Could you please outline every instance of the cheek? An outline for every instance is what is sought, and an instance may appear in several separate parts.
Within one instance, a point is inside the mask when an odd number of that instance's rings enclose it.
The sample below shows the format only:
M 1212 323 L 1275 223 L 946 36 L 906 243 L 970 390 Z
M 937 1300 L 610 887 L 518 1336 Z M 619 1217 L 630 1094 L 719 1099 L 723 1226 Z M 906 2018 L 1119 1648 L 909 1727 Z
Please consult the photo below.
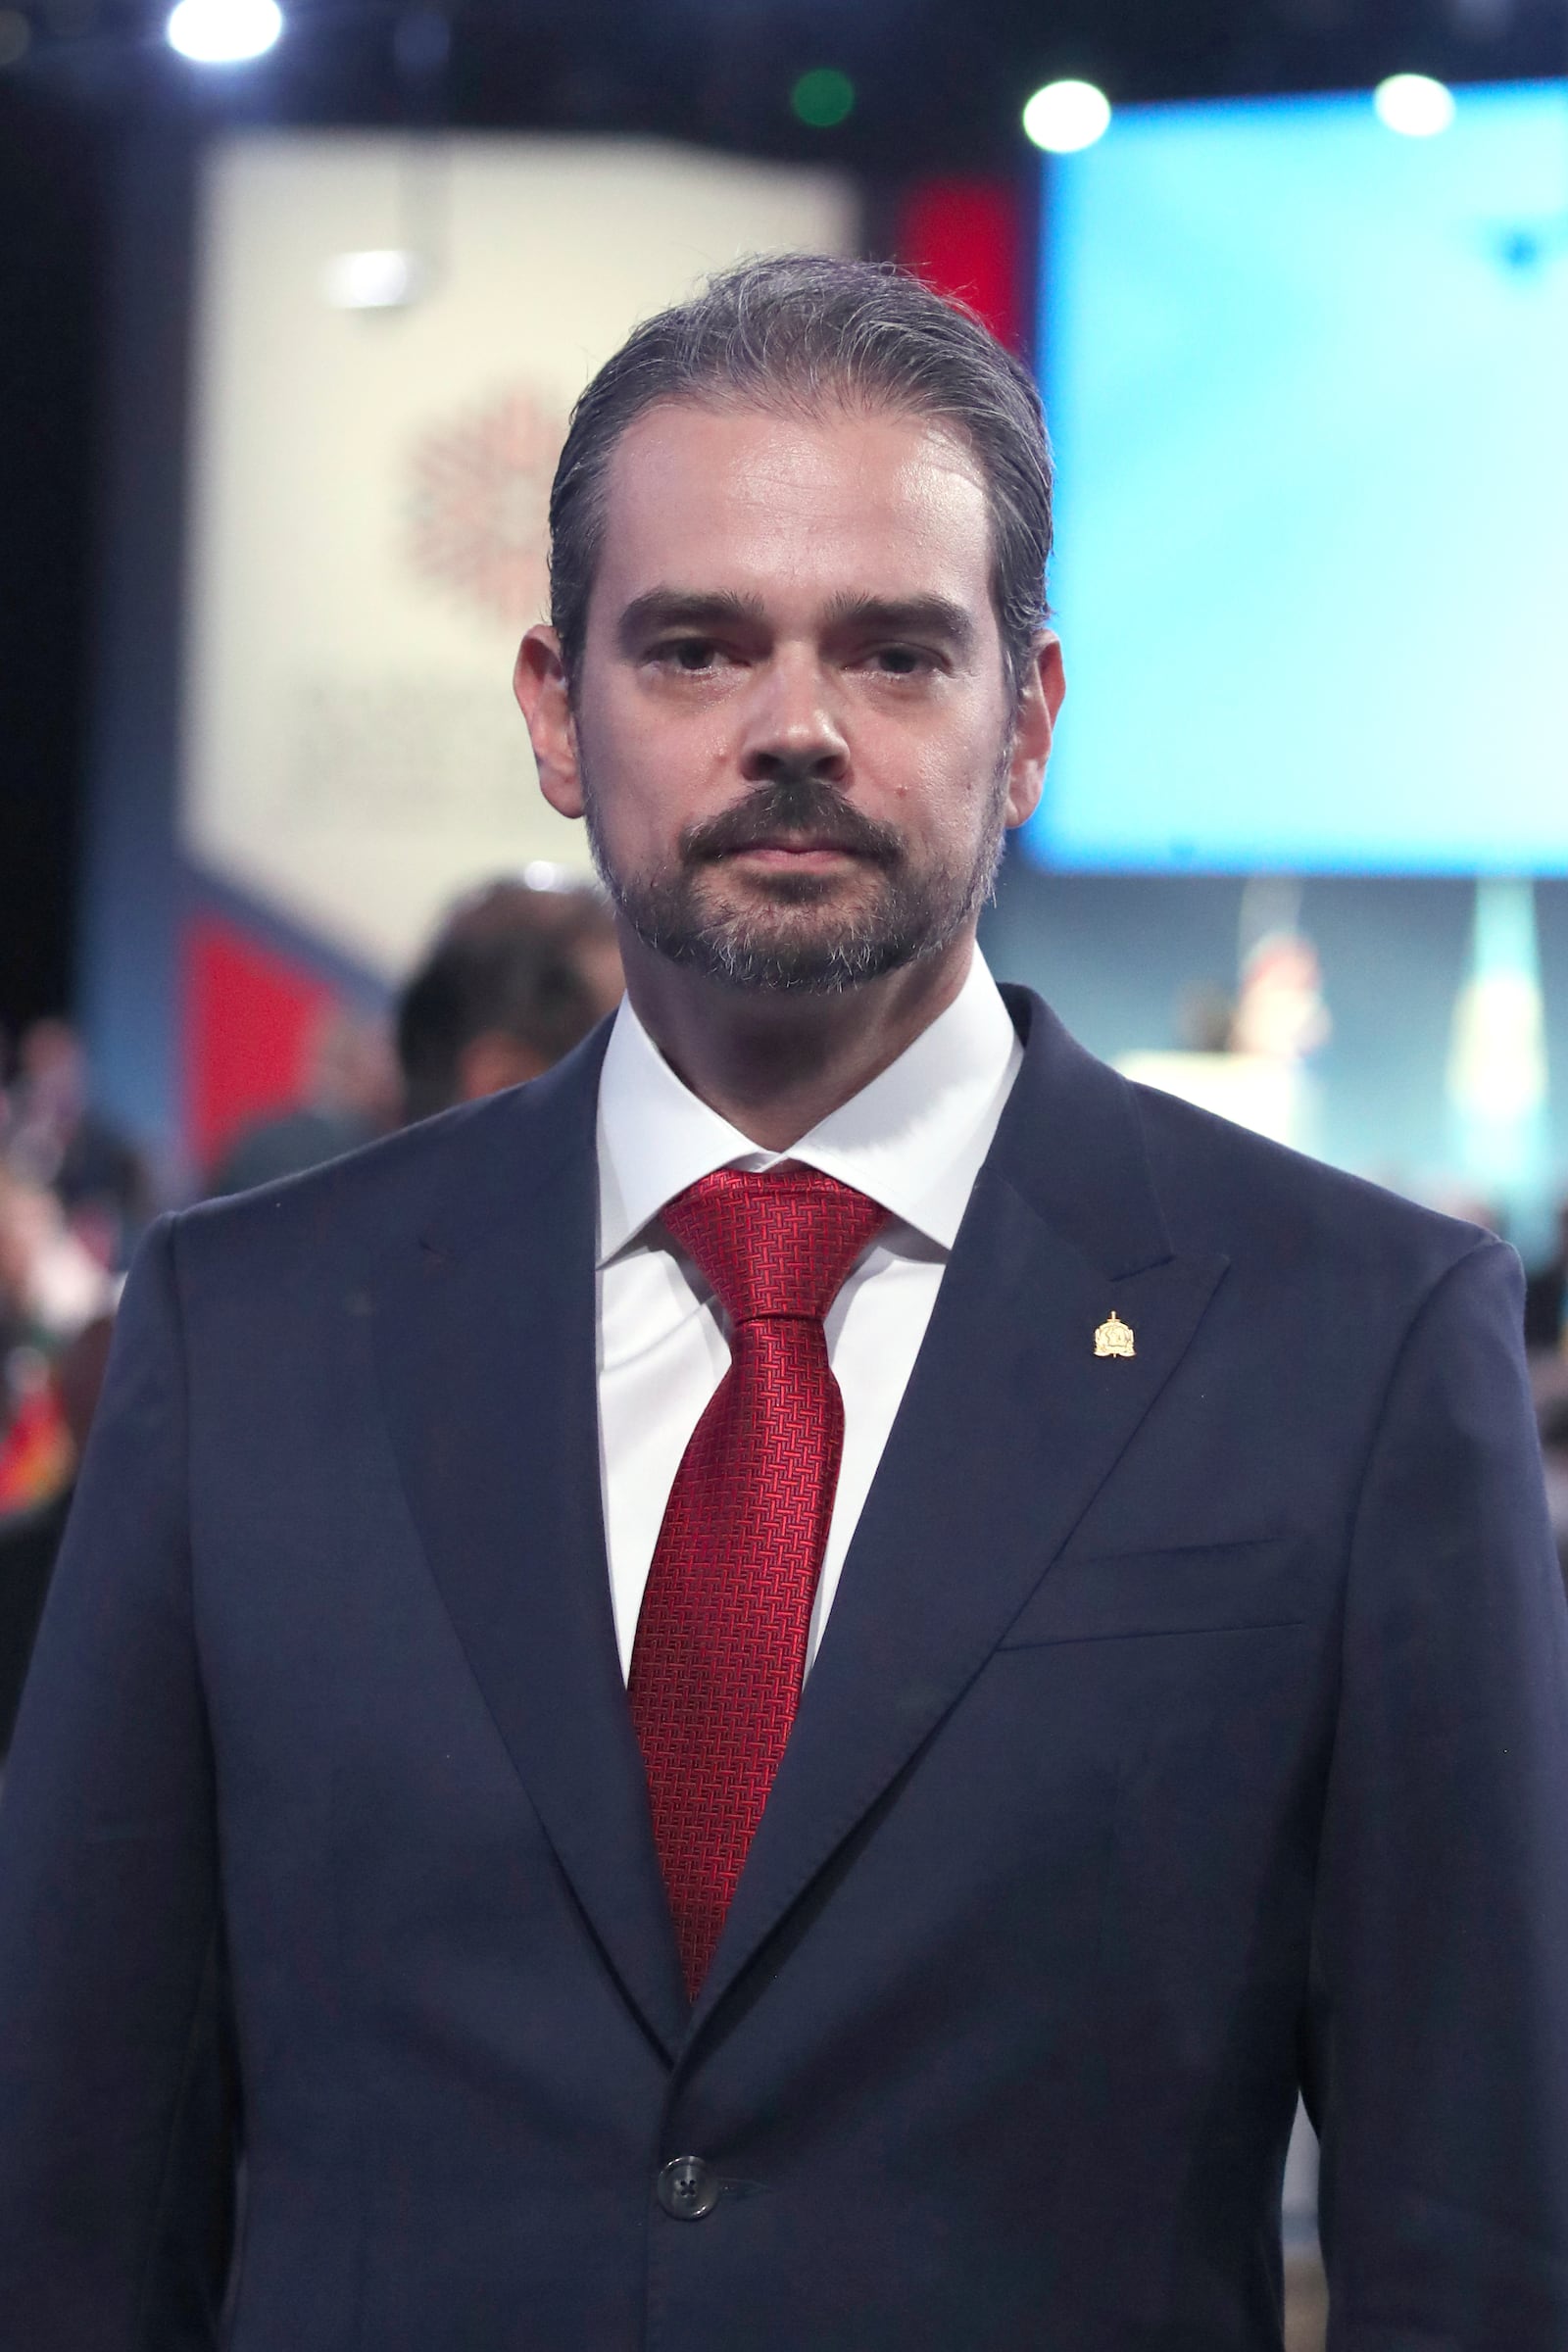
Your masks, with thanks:
M 728 772 L 719 724 L 712 714 L 682 714 L 678 722 L 627 695 L 602 694 L 594 702 L 591 720 L 579 720 L 578 738 L 584 775 L 602 833 L 612 848 L 636 853 L 664 852 L 675 835 L 710 803 L 712 774 Z
M 995 724 L 974 720 L 951 728 L 933 729 L 906 739 L 897 763 L 890 761 L 887 781 L 898 801 L 900 819 L 916 832 L 945 845 L 966 844 L 985 824 L 997 788 L 1004 748 Z

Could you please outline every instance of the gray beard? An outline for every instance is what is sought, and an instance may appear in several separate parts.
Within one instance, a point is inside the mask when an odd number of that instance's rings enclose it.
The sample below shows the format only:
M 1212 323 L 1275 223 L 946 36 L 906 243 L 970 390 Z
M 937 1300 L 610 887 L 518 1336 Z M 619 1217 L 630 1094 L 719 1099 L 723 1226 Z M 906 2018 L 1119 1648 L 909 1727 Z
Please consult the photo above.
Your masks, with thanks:
M 586 827 L 595 866 L 616 909 L 642 943 L 667 960 L 738 990 L 766 994 L 836 995 L 943 951 L 973 917 L 994 892 L 1004 832 L 1005 756 L 994 781 L 985 829 L 972 865 L 962 873 L 942 867 L 912 874 L 896 831 L 868 820 L 816 777 L 785 777 L 757 788 L 747 800 L 707 826 L 687 828 L 674 865 L 650 877 L 615 872 L 596 817 L 596 798 L 584 777 Z M 882 887 L 850 925 L 830 912 L 831 885 L 812 875 L 777 878 L 768 907 L 717 914 L 704 906 L 704 868 L 715 857 L 781 829 L 826 831 L 840 846 L 857 851 L 879 868 Z

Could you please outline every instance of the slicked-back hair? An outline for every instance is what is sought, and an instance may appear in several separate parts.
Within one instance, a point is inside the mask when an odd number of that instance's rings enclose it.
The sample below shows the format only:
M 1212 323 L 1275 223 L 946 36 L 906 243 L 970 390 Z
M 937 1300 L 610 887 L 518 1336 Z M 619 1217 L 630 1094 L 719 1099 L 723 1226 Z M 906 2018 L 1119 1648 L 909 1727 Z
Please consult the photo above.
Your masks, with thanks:
M 748 261 L 711 277 L 698 295 L 644 321 L 590 381 L 575 406 L 552 489 L 550 508 L 552 614 L 569 685 L 579 676 L 591 593 L 603 550 L 607 470 L 615 445 L 639 415 L 667 401 L 820 415 L 833 407 L 932 418 L 966 443 L 982 470 L 990 509 L 993 599 L 1013 690 L 1019 692 L 1037 634 L 1047 618 L 1046 574 L 1052 544 L 1052 460 L 1038 392 L 1028 371 L 966 311 L 893 266 L 814 255 L 791 255 Z

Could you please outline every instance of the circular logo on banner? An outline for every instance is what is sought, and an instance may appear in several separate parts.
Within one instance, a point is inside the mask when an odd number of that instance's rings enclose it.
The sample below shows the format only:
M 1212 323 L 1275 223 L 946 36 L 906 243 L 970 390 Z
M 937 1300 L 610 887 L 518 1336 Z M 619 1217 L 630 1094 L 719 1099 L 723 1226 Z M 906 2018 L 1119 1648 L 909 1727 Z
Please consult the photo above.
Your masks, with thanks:
M 560 411 L 521 386 L 421 433 L 412 452 L 407 553 L 414 572 L 428 585 L 456 597 L 470 609 L 519 630 L 543 614 L 548 603 L 547 542 L 549 489 L 564 436 L 565 420 Z

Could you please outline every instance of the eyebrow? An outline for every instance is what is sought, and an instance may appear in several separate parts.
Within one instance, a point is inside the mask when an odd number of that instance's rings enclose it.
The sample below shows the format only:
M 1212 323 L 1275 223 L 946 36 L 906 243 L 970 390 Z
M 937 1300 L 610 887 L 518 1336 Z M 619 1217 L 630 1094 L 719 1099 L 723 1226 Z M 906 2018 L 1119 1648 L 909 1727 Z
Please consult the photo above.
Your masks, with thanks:
M 951 600 L 934 594 L 902 599 L 847 594 L 833 598 L 828 612 L 830 626 L 872 630 L 889 637 L 907 636 L 942 639 L 958 653 L 968 653 L 977 639 L 974 621 L 964 608 Z
M 766 627 L 765 610 L 760 599 L 727 591 L 700 592 L 659 587 L 631 600 L 619 616 L 616 633 L 621 653 L 632 654 L 651 635 L 666 629 L 710 630 L 728 626 Z M 962 655 L 972 650 L 976 639 L 975 623 L 962 606 L 937 595 L 898 599 L 847 592 L 832 598 L 826 615 L 829 628 L 866 630 L 890 637 L 911 636 L 940 639 Z
M 761 600 L 725 591 L 700 592 L 659 587 L 632 600 L 620 613 L 615 632 L 621 653 L 632 654 L 647 637 L 666 629 L 704 630 L 739 624 L 753 629 L 766 625 Z

